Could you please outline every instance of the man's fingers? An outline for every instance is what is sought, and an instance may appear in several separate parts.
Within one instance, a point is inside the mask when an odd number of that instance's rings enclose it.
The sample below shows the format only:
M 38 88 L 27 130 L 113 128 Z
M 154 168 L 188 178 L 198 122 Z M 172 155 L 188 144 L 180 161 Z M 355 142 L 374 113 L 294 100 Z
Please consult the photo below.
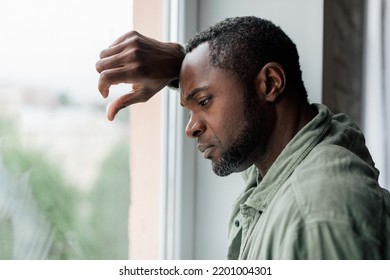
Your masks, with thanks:
M 121 43 L 108 48 L 101 51 L 99 55 L 100 59 L 106 58 L 119 53 L 123 51 L 126 47 L 127 46 L 126 42 L 123 42 Z
M 106 58 L 101 59 L 97 62 L 95 66 L 98 73 L 100 73 L 108 69 L 113 69 L 121 67 L 124 63 L 125 61 L 130 60 L 133 55 L 131 51 L 126 53 L 122 53 L 116 54 Z
M 107 48 L 101 51 L 99 55 L 100 59 L 106 58 L 120 53 L 125 49 L 136 42 L 141 36 L 138 32 L 134 31 L 132 31 L 125 34 L 120 37 L 112 44 Z
M 139 36 L 140 38 L 142 35 L 136 31 L 131 31 L 129 32 L 128 32 L 124 34 L 114 41 L 109 47 L 112 47 L 121 43 L 125 41 L 126 39 Z
M 107 118 L 111 121 L 114 119 L 116 115 L 120 110 L 125 108 L 133 104 L 134 104 L 146 101 L 142 97 L 142 92 L 133 91 L 129 93 L 121 96 L 112 102 L 109 106 L 107 110 Z
M 107 97 L 109 93 L 109 89 L 111 85 L 115 85 L 121 83 L 129 83 L 136 82 L 131 79 L 132 75 L 131 74 L 131 69 L 128 68 L 130 67 L 118 67 L 120 68 L 109 69 L 104 71 L 100 73 L 100 75 L 98 83 L 98 88 L 102 96 L 105 98 Z
M 128 32 L 122 35 L 115 40 L 109 47 L 111 47 L 121 43 L 127 39 L 128 38 L 134 36 L 135 32 L 136 31 L 132 31 Z

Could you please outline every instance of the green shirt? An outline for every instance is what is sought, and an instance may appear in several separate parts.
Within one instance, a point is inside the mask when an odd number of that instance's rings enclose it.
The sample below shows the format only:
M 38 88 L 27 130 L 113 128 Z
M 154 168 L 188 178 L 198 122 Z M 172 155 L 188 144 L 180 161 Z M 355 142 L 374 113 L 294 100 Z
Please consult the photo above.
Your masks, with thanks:
M 262 179 L 254 165 L 243 173 L 247 186 L 234 205 L 229 225 L 229 242 L 228 259 L 390 259 L 390 194 L 378 185 L 378 172 L 365 145 L 363 135 L 356 125 L 345 114 L 333 115 L 325 106 L 316 104 L 318 115 L 299 132 L 288 144 Z

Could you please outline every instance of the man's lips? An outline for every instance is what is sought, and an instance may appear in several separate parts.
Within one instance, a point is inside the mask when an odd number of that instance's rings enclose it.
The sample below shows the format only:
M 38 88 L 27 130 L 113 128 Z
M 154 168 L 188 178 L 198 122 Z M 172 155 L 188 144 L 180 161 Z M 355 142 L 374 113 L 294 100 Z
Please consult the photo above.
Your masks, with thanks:
M 207 158 L 211 150 L 214 146 L 215 145 L 207 144 L 201 144 L 200 142 L 197 146 L 198 150 L 202 153 L 203 153 L 204 157 Z

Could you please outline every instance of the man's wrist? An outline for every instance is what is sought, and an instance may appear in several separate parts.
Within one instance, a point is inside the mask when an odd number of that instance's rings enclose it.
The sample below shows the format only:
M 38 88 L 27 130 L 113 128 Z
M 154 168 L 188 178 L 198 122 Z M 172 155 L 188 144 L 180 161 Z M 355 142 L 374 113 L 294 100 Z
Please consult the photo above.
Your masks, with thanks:
M 177 90 L 179 87 L 179 78 L 177 78 L 169 82 L 169 84 L 167 85 L 169 88 Z
M 179 44 L 174 43 L 172 44 L 175 44 L 175 48 L 177 49 L 177 56 L 178 60 L 177 61 L 179 62 L 176 69 L 177 73 L 177 77 L 173 79 L 169 82 L 167 86 L 172 89 L 178 89 L 179 87 L 179 76 L 182 62 L 184 59 L 185 55 L 185 51 L 184 47 Z

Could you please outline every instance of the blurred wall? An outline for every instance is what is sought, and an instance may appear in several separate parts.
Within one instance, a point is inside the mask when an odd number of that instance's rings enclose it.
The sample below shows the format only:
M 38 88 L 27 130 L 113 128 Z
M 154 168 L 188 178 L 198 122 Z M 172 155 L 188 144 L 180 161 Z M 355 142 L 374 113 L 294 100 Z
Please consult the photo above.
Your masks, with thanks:
M 363 109 L 363 57 L 365 18 L 365 0 L 339 0 L 337 1 L 324 1 L 324 27 L 323 92 L 323 102 L 335 113 L 343 112 L 349 114 L 361 127 L 363 119 L 362 109 Z

